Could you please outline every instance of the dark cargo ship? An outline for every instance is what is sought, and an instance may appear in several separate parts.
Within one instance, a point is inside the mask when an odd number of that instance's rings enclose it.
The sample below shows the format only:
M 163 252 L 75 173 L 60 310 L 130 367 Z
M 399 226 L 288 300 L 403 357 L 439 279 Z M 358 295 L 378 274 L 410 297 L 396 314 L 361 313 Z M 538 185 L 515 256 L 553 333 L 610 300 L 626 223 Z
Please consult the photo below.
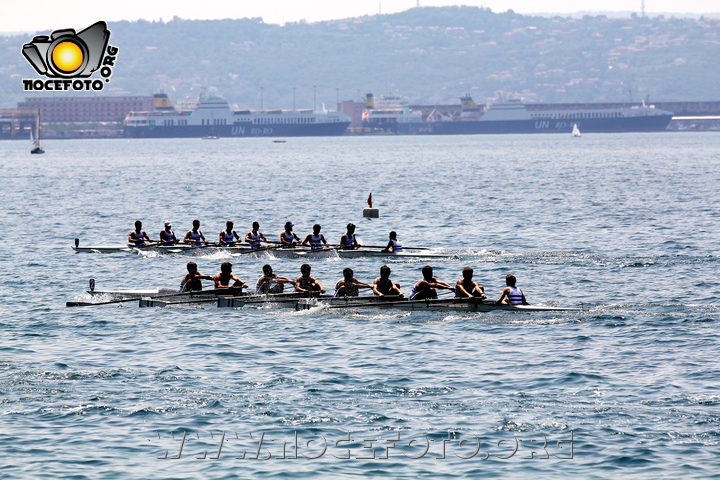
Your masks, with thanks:
M 462 112 L 459 117 L 445 117 L 432 113 L 428 119 L 431 133 L 443 135 L 454 134 L 546 133 L 571 133 L 575 125 L 583 133 L 649 132 L 665 130 L 673 116 L 671 112 L 644 105 L 619 108 L 610 105 L 598 104 L 584 105 L 585 108 L 554 108 L 538 104 L 524 104 L 518 101 L 510 101 L 488 105 L 482 110 L 478 107 L 470 96 L 461 97 Z

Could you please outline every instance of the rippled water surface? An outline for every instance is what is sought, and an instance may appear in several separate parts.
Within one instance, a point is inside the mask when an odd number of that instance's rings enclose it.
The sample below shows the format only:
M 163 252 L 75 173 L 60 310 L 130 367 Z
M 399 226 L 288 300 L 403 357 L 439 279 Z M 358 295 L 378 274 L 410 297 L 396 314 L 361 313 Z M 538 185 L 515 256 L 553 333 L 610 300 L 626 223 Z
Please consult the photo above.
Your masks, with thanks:
M 47 141 L 45 156 L 31 156 L 26 142 L 3 142 L 0 151 L 0 221 L 5 237 L 0 254 L 0 311 L 0 462 L 3 478 L 561 478 L 720 478 L 719 258 L 720 252 L 720 133 L 663 134 L 429 137 L 298 138 L 279 145 L 268 139 Z M 318 222 L 331 243 L 337 243 L 348 221 L 358 225 L 358 237 L 367 245 L 384 244 L 391 229 L 405 246 L 441 247 L 452 257 L 428 260 L 314 259 L 313 275 L 331 287 L 349 265 L 360 280 L 371 282 L 385 262 L 407 294 L 428 262 L 439 279 L 453 283 L 467 265 L 492 298 L 500 295 L 506 273 L 514 273 L 531 303 L 586 307 L 581 312 L 472 314 L 332 309 L 218 309 L 204 304 L 140 310 L 134 302 L 68 309 L 64 302 L 84 298 L 89 277 L 104 289 L 175 287 L 184 273 L 187 255 L 75 254 L 70 247 L 76 237 L 84 244 L 122 244 L 137 218 L 154 238 L 168 219 L 181 235 L 196 217 L 213 240 L 229 218 L 243 234 L 256 219 L 266 235 L 276 237 L 288 219 L 302 237 Z M 193 256 L 203 273 L 215 274 L 221 262 L 231 260 L 236 274 L 252 284 L 266 262 L 282 275 L 296 277 L 302 260 L 216 254 Z M 365 221 L 361 214 L 370 191 L 381 218 Z

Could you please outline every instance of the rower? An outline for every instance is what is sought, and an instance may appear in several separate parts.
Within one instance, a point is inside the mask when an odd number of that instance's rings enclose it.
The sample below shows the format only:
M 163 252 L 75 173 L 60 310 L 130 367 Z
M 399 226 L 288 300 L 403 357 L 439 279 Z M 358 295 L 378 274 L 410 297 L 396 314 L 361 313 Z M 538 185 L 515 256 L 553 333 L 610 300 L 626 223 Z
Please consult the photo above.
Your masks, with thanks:
M 223 262 L 221 265 L 221 272 L 213 277 L 215 284 L 215 289 L 228 288 L 247 288 L 248 286 L 245 282 L 236 276 L 232 272 L 232 264 L 228 262 Z M 230 280 L 234 280 L 234 284 L 230 285 Z
M 375 279 L 372 287 L 373 293 L 377 296 L 384 296 L 389 295 L 403 297 L 403 294 L 400 289 L 400 285 L 390 280 L 391 269 L 386 264 L 380 268 L 380 277 Z
M 469 267 L 465 267 L 462 271 L 463 278 L 457 281 L 454 291 L 455 291 L 455 298 L 475 298 L 481 300 L 487 298 L 484 292 L 484 287 L 472 280 L 473 274 L 474 273 L 473 269 Z
M 302 274 L 295 281 L 295 291 L 302 293 L 325 293 L 326 291 L 322 284 L 316 279 L 310 275 L 311 271 L 311 266 L 308 264 L 303 264 L 300 269 Z
M 516 286 L 516 277 L 510 274 L 506 275 L 506 288 L 502 292 L 500 298 L 494 303 L 499 304 L 522 305 L 529 305 L 521 289 Z
M 275 294 L 282 293 L 284 289 L 284 283 L 294 283 L 294 281 L 286 277 L 282 277 L 272 272 L 272 267 L 267 264 L 263 266 L 263 275 L 258 280 L 256 284 L 256 294 Z
M 259 231 L 259 222 L 255 221 L 252 224 L 252 230 L 245 235 L 245 241 L 249 242 L 251 249 L 257 250 L 268 247 L 260 244 L 260 240 L 268 242 L 267 238 Z
M 148 236 L 146 232 L 142 230 L 142 222 L 138 220 L 134 223 L 135 230 L 131 231 L 128 236 L 128 243 L 132 244 L 136 247 L 141 247 L 146 245 L 146 242 L 153 242 L 153 240 Z
M 349 223 L 346 228 L 347 228 L 346 233 L 341 236 L 340 243 L 340 248 L 346 250 L 351 250 L 358 249 L 359 245 L 357 242 L 355 234 L 355 226 L 353 223 Z
M 305 239 L 303 240 L 302 245 L 310 245 L 312 251 L 318 251 L 326 249 L 328 244 L 323 234 L 320 233 L 321 225 L 315 224 L 313 227 L 313 233 L 307 235 Z
M 360 281 L 354 278 L 354 271 L 350 268 L 345 268 L 343 271 L 343 279 L 336 283 L 334 297 L 357 297 L 359 294 L 359 287 L 372 288 L 372 286 L 366 283 Z
M 391 231 L 389 234 L 389 240 L 388 245 L 381 251 L 386 252 L 403 252 L 402 246 L 397 240 L 397 235 L 395 231 Z
M 219 233 L 219 242 L 221 246 L 226 247 L 230 246 L 237 242 L 241 242 L 239 235 L 233 230 L 234 224 L 232 221 L 226 221 L 226 229 Z
M 205 237 L 199 229 L 200 225 L 200 221 L 196 219 L 192 221 L 193 228 L 186 233 L 183 242 L 188 243 L 193 247 L 200 247 L 207 243 Z
M 292 231 L 294 225 L 291 221 L 287 221 L 285 225 L 284 230 L 280 235 L 280 237 L 282 248 L 289 248 L 294 247 L 296 242 L 299 243 L 300 241 L 299 237 Z
M 194 262 L 188 262 L 186 267 L 188 272 L 182 279 L 179 291 L 182 293 L 190 291 L 202 291 L 202 285 L 201 280 L 214 280 L 214 278 L 210 276 L 201 274 L 198 270 L 198 265 Z
M 454 290 L 454 288 L 448 284 L 437 280 L 433 275 L 433 270 L 431 266 L 426 266 L 422 268 L 423 279 L 413 286 L 409 300 L 437 299 L 438 297 L 436 289 L 441 288 L 443 289 Z
M 167 246 L 176 245 L 179 241 L 176 236 L 173 230 L 172 231 L 172 226 L 171 222 L 167 221 L 164 224 L 164 229 L 160 231 L 160 234 L 159 234 L 161 245 Z

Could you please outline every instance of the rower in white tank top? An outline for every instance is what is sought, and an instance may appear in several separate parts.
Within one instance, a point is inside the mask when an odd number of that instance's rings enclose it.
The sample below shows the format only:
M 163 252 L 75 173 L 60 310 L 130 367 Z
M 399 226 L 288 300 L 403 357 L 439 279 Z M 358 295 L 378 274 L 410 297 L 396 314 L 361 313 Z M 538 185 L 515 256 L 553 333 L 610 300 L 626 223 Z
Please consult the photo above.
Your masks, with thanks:
M 306 236 L 301 245 L 308 245 L 311 247 L 311 251 L 319 251 L 324 249 L 328 244 L 323 235 L 320 233 L 321 227 L 318 223 L 313 226 L 313 233 Z

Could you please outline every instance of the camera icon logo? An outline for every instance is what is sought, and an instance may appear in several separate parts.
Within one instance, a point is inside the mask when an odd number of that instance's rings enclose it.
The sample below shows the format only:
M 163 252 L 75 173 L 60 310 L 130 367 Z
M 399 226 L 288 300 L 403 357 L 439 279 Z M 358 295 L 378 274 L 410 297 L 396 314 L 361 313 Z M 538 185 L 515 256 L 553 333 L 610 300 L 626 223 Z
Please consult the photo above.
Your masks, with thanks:
M 50 36 L 43 35 L 35 36 L 31 42 L 23 45 L 22 54 L 39 74 L 52 78 L 83 78 L 87 77 L 100 68 L 104 53 L 109 40 L 110 33 L 105 22 L 101 21 L 77 33 L 72 29 L 54 30 Z

